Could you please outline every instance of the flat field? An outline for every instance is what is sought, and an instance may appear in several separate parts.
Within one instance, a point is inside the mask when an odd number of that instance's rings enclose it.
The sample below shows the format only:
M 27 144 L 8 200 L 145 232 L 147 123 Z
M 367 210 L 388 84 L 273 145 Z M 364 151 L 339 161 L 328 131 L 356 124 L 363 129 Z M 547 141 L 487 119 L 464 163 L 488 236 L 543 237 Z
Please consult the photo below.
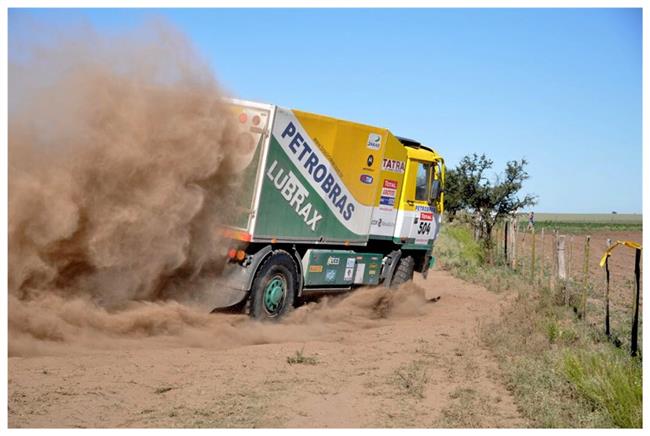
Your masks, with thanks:
M 535 213 L 535 226 L 538 231 L 543 228 L 564 231 L 568 233 L 577 234 L 586 233 L 596 231 L 642 231 L 642 214 L 580 214 L 558 213 Z M 526 228 L 528 216 L 522 213 L 519 217 L 519 224 L 520 228 Z

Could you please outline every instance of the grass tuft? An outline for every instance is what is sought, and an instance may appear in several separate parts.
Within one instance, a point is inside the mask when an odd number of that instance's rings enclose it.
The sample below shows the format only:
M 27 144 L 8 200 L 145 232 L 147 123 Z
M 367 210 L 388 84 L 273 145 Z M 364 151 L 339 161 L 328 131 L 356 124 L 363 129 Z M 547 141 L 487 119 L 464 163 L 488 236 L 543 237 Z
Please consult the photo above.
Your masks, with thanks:
M 642 388 L 641 365 L 638 360 L 632 359 L 620 352 L 575 352 L 569 351 L 564 355 L 563 369 L 566 376 L 574 385 L 578 391 L 597 406 L 603 408 L 616 426 L 624 428 L 642 428 Z
M 304 349 L 300 349 L 302 350 L 297 350 L 293 356 L 287 356 L 287 363 L 291 365 L 295 364 L 316 365 L 318 362 L 316 358 L 312 356 L 308 356 L 304 354 Z

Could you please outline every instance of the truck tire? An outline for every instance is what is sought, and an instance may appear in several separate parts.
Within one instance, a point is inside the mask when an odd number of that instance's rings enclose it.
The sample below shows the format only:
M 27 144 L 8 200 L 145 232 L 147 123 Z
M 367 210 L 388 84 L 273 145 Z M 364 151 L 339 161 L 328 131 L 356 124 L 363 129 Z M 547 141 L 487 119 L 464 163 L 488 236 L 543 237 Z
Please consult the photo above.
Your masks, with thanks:
M 260 320 L 275 320 L 280 318 L 291 309 L 297 290 L 298 279 L 296 266 L 290 254 L 282 250 L 276 250 L 261 264 L 254 278 L 249 299 L 249 314 L 252 318 Z
M 396 287 L 413 279 L 415 262 L 413 256 L 404 256 L 400 258 L 400 259 L 391 282 L 391 287 Z

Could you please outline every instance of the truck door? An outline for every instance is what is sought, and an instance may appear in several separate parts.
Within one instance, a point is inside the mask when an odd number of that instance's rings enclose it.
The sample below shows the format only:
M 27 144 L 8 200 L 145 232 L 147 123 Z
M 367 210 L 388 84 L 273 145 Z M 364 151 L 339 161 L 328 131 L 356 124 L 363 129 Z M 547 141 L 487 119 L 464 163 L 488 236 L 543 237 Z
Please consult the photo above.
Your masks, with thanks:
M 413 159 L 408 159 L 403 189 L 398 212 L 396 231 L 396 236 L 404 242 L 413 243 L 419 245 L 426 245 L 436 235 L 437 225 L 434 215 L 436 208 L 430 204 L 431 186 L 434 175 L 434 163 Z
M 264 141 L 268 138 L 268 130 L 272 110 L 272 106 L 240 100 L 232 99 L 226 102 L 230 115 L 234 117 L 232 126 L 236 130 L 234 135 L 235 144 L 224 159 L 224 168 L 231 171 L 233 175 L 239 177 L 242 181 L 236 196 L 238 200 L 234 211 L 229 212 L 234 214 L 229 221 L 230 227 L 245 230 L 251 229 L 252 225 L 255 196 L 257 187 L 256 181 L 260 178 L 258 174 L 261 155 Z

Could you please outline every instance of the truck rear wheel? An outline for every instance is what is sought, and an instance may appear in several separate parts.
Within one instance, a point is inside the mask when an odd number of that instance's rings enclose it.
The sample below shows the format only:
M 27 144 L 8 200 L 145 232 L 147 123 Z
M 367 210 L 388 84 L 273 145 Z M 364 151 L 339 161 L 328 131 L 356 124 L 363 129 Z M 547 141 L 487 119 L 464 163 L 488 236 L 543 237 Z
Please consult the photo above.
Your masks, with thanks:
M 249 302 L 249 315 L 253 318 L 260 320 L 271 320 L 278 319 L 288 312 L 293 304 L 297 286 L 297 268 L 290 254 L 281 250 L 276 250 L 263 262 L 258 271 L 253 282 Z
M 400 259 L 391 282 L 391 287 L 396 287 L 413 279 L 415 262 L 413 256 L 404 256 L 400 258 Z

